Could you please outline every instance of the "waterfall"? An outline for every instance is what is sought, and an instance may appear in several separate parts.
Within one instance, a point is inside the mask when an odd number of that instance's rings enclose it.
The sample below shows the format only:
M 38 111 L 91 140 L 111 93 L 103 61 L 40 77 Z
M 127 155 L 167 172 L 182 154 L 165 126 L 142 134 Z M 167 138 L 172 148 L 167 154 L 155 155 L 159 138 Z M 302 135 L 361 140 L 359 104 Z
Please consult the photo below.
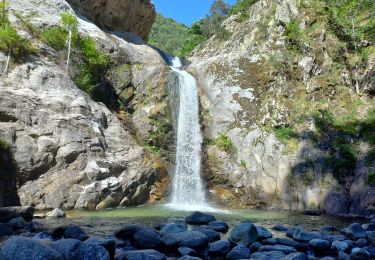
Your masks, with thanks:
M 176 166 L 173 181 L 171 203 L 167 206 L 179 210 L 195 210 L 210 211 L 212 210 L 206 201 L 203 181 L 200 175 L 201 169 L 201 148 L 203 139 L 199 119 L 199 105 L 197 85 L 194 77 L 187 72 L 179 68 L 182 67 L 181 60 L 175 56 L 168 60 L 171 66 L 172 73 L 175 78 L 169 87 L 172 107 L 177 135 L 176 160 Z

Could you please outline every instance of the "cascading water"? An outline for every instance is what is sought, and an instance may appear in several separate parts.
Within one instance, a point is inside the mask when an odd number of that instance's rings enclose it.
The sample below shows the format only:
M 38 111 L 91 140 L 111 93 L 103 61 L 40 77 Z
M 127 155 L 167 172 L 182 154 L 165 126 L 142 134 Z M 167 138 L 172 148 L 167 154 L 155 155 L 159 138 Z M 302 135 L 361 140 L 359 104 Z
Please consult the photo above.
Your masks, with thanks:
M 182 65 L 179 58 L 174 57 L 170 59 L 172 72 L 176 79 L 170 87 L 170 91 L 172 98 L 179 99 L 174 101 L 174 106 L 175 128 L 177 128 L 176 166 L 173 181 L 171 203 L 167 206 L 179 210 L 194 210 L 211 211 L 213 210 L 206 201 L 204 187 L 200 174 L 201 166 L 201 146 L 203 140 L 199 122 L 199 106 L 197 85 L 194 77 L 187 72 L 179 69 Z

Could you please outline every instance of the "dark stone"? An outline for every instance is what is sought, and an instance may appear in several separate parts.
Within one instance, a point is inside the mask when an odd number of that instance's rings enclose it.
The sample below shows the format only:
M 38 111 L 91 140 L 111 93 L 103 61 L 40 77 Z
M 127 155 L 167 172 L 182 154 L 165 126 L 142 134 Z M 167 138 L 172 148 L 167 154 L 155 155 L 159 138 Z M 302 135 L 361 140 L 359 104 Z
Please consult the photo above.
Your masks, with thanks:
M 207 214 L 197 211 L 193 213 L 185 219 L 186 223 L 195 225 L 199 225 L 208 224 L 209 222 L 216 221 L 215 217 L 212 215 Z
M 167 257 L 163 254 L 153 249 L 143 249 L 145 250 L 126 251 L 123 252 L 124 258 L 121 259 L 134 260 L 165 260 L 166 258 Z
M 375 231 L 368 231 L 366 232 L 367 238 L 369 242 L 372 246 L 375 246 Z
M 331 242 L 330 242 L 326 240 L 320 239 L 313 239 L 309 241 L 309 243 L 313 248 L 314 250 L 321 251 L 325 251 L 331 248 Z
M 332 232 L 336 231 L 336 228 L 333 226 L 323 226 L 322 229 L 322 231 L 327 232 Z
M 272 229 L 276 231 L 282 232 L 286 232 L 288 229 L 289 228 L 281 225 L 277 225 L 272 228 Z
M 258 233 L 258 239 L 261 240 L 271 238 L 273 237 L 272 233 L 265 228 L 260 226 L 256 226 Z
M 169 233 L 177 233 L 187 231 L 188 228 L 186 224 L 184 223 L 169 223 L 171 224 L 167 224 L 162 228 L 160 229 L 159 234 L 162 235 Z
M 92 243 L 88 242 L 90 241 L 86 241 L 82 243 L 81 243 L 80 247 L 81 259 L 86 259 L 105 260 L 109 260 L 110 258 L 110 256 L 107 250 L 103 247 L 99 245 Z
M 77 239 L 83 241 L 89 238 L 89 237 L 80 227 L 73 225 L 66 227 L 63 234 L 63 237 L 67 239 L 68 238 Z
M 14 233 L 13 230 L 12 226 L 11 226 L 8 224 L 0 223 L 0 237 L 5 236 L 9 236 L 13 234 Z
M 284 260 L 308 260 L 308 258 L 306 254 L 301 252 L 297 252 L 289 254 L 282 259 Z
M 232 230 L 230 235 L 229 240 L 234 243 L 240 245 L 248 246 L 257 241 L 258 239 L 258 235 L 257 228 L 250 222 L 245 222 L 235 226 Z
M 193 231 L 197 231 L 202 233 L 206 235 L 209 241 L 209 242 L 213 242 L 219 240 L 220 240 L 220 233 L 206 227 L 196 227 L 191 230 Z
M 331 249 L 336 252 L 349 252 L 350 248 L 349 244 L 347 242 L 343 241 L 334 241 L 331 246 Z
M 288 254 L 293 253 L 297 251 L 295 248 L 283 245 L 272 245 L 274 246 L 268 245 L 266 245 L 259 248 L 259 252 L 266 252 L 277 251 L 285 253 L 283 254 Z
M 338 260 L 350 260 L 350 256 L 344 252 L 340 251 L 338 254 Z
M 267 238 L 269 239 L 262 240 L 262 243 L 266 245 L 274 245 L 278 243 L 276 238 Z
M 225 240 L 220 240 L 209 244 L 208 250 L 208 254 L 211 256 L 224 256 L 228 254 L 230 252 L 231 248 L 231 244 L 229 241 Z
M 35 239 L 40 240 L 44 240 L 53 241 L 54 240 L 52 236 L 49 232 L 43 231 L 45 232 L 40 232 L 36 234 L 31 238 Z
M 305 215 L 312 216 L 319 216 L 321 215 L 321 211 L 319 210 L 307 210 L 303 211 L 304 216 Z
M 170 233 L 163 236 L 162 239 L 163 243 L 168 247 L 187 247 L 195 249 L 199 248 L 203 248 L 207 246 L 209 241 L 206 235 L 200 232 L 196 231 L 184 231 L 186 232 L 174 233 Z
M 297 249 L 299 251 L 306 251 L 308 245 L 302 244 L 298 242 L 291 239 L 285 238 L 276 238 L 277 244 L 293 247 Z
M 231 250 L 226 257 L 226 259 L 232 260 L 239 259 L 249 259 L 251 254 L 250 249 L 245 246 L 241 245 L 238 245 Z
M 363 248 L 365 250 L 370 254 L 371 258 L 375 258 L 375 247 L 371 246 L 367 246 Z
M 256 242 L 252 244 L 249 248 L 252 253 L 256 252 L 260 249 L 259 248 L 263 246 L 263 244 L 258 242 Z
M 220 221 L 213 221 L 208 223 L 208 228 L 209 228 L 215 231 L 222 233 L 226 233 L 229 229 L 229 227 L 227 223 Z
M 155 249 L 162 244 L 161 238 L 159 234 L 154 231 L 150 229 L 144 229 L 135 233 L 133 236 L 134 245 L 138 248 L 145 249 Z
M 24 217 L 17 217 L 15 218 L 14 218 L 8 221 L 7 224 L 13 227 L 13 229 L 17 230 L 18 229 L 24 229 L 27 225 L 26 221 L 22 218 Z
M 363 229 L 361 225 L 358 223 L 354 223 L 350 225 L 345 229 L 343 230 L 344 234 L 345 235 L 350 238 L 350 239 L 355 240 L 362 238 L 366 238 L 367 237 L 366 233 Z
M 265 260 L 276 259 L 281 259 L 286 256 L 285 255 L 283 252 L 279 251 L 270 251 L 266 252 L 260 252 L 254 253 L 251 255 L 251 259 Z
M 346 236 L 337 234 L 324 234 L 320 237 L 323 239 L 327 240 L 331 242 L 336 241 L 344 241 L 348 239 Z
M 125 226 L 115 233 L 115 236 L 120 239 L 127 240 L 132 239 L 134 234 L 139 231 L 145 229 L 145 228 L 139 225 L 131 224 Z
M 196 251 L 194 249 L 186 247 L 179 247 L 178 249 L 178 253 L 179 252 L 181 256 L 189 255 L 190 256 L 196 256 L 198 255 Z
M 375 231 L 375 223 L 370 223 L 366 224 L 363 224 L 362 227 L 365 231 Z
M 370 260 L 371 258 L 370 254 L 365 250 L 360 248 L 353 248 L 351 253 L 350 256 L 350 260 Z
M 111 260 L 113 260 L 115 257 L 116 245 L 116 241 L 112 239 L 108 239 L 100 240 L 95 238 L 91 238 L 87 240 L 84 242 L 92 243 L 101 246 L 107 250 L 109 254 Z
M 64 227 L 58 227 L 51 231 L 51 235 L 53 239 L 54 240 L 58 240 L 63 238 L 64 234 L 66 228 Z
M 18 217 L 22 217 L 26 220 L 31 220 L 33 217 L 35 210 L 33 207 L 28 206 L 25 206 L 21 207 L 6 207 L 0 208 L 0 222 L 6 222 L 14 218 Z
M 12 237 L 3 244 L 1 251 L 1 253 L 3 256 L 2 260 L 28 260 L 33 259 L 38 260 L 36 259 L 51 260 L 62 260 L 64 259 L 61 254 L 49 247 L 41 243 L 36 240 L 30 238 L 20 237 Z
M 315 231 L 309 232 L 306 231 L 302 228 L 298 228 L 294 230 L 293 235 L 293 239 L 297 240 L 298 241 L 308 242 L 313 239 L 316 238 L 320 238 L 320 233 L 318 232 L 313 232 Z
M 364 238 L 361 238 L 357 240 L 358 241 L 353 242 L 353 246 L 356 247 L 362 248 L 369 245 L 368 240 Z M 370 241 L 370 238 L 369 239 Z
M 64 259 L 75 260 L 80 260 L 82 256 L 80 250 L 80 246 L 82 242 L 80 240 L 72 239 L 62 239 L 53 243 L 51 247 L 56 251 L 60 253 L 64 258 Z
M 176 260 L 203 260 L 201 258 L 192 256 L 185 255 L 185 256 L 179 258 Z
M 295 227 L 290 227 L 286 232 L 286 236 L 292 238 L 293 238 L 293 236 L 294 232 L 298 229 L 303 229 L 303 227 L 297 226 Z

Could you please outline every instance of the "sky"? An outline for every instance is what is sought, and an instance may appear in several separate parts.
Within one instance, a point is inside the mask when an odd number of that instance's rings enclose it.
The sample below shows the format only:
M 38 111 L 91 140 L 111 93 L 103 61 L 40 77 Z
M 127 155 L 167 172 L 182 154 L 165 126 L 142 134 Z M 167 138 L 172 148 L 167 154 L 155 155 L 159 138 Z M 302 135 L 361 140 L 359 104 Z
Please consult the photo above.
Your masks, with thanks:
M 208 13 L 211 5 L 214 0 L 152 0 L 156 8 L 157 12 L 163 14 L 165 17 L 172 18 L 178 22 L 183 23 L 189 27 L 193 22 L 205 17 Z M 234 4 L 237 0 L 226 0 L 226 2 L 230 4 Z

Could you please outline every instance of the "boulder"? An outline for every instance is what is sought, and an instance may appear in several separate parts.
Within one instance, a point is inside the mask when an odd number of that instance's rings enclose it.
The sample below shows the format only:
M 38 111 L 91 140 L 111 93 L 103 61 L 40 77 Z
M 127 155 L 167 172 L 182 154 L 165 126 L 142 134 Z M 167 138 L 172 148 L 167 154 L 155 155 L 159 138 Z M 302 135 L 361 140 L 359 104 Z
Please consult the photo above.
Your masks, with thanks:
M 225 240 L 220 240 L 209 244 L 208 250 L 208 254 L 211 256 L 226 256 L 230 251 L 232 249 L 231 244 L 229 241 Z
M 82 242 L 79 248 L 81 256 L 81 259 L 86 259 L 105 260 L 110 260 L 110 256 L 108 252 L 105 248 L 101 246 L 96 244 L 89 241 Z
M 241 245 L 236 246 L 230 251 L 226 257 L 226 259 L 230 260 L 245 259 L 251 258 L 250 257 L 251 253 L 249 248 L 240 244 Z
M 331 248 L 331 243 L 329 241 L 322 239 L 313 239 L 309 241 L 309 243 L 312 247 L 315 250 L 320 252 L 321 251 L 325 251 Z
M 64 218 L 66 217 L 66 213 L 60 209 L 58 208 L 56 208 L 50 212 L 49 211 L 46 215 L 46 217 L 57 218 Z
M 184 256 L 177 259 L 178 260 L 203 260 L 201 258 L 187 255 Z
M 0 237 L 5 236 L 9 236 L 13 234 L 14 233 L 13 230 L 12 226 L 8 224 L 0 223 Z
M 278 243 L 277 240 L 277 238 L 270 238 L 262 240 L 262 243 L 266 245 L 274 245 Z
M 297 252 L 289 254 L 282 259 L 284 260 L 307 260 L 309 259 L 305 253 L 300 252 Z
M 111 260 L 113 260 L 115 257 L 116 245 L 116 241 L 112 239 L 105 239 L 101 240 L 96 238 L 90 238 L 85 241 L 85 242 L 95 244 L 100 246 L 104 248 L 108 251 Z
M 213 242 L 219 240 L 220 240 L 220 233 L 206 227 L 196 227 L 191 230 L 196 231 L 197 231 L 202 233 L 206 235 L 209 241 L 209 242 Z
M 155 249 L 159 247 L 162 243 L 160 235 L 154 231 L 150 229 L 144 229 L 135 233 L 133 237 L 134 244 L 137 248 L 144 249 Z
M 259 248 L 263 246 L 263 244 L 258 242 L 256 242 L 252 244 L 249 248 L 252 253 L 256 252 L 260 249 Z
M 370 254 L 365 250 L 360 248 L 353 248 L 350 255 L 350 260 L 370 260 L 371 258 Z
M 234 243 L 238 245 L 241 245 L 248 246 L 257 241 L 258 239 L 258 232 L 256 227 L 250 222 L 244 222 L 244 223 L 237 225 L 233 228 L 229 237 L 229 240 Z
M 167 257 L 163 254 L 153 249 L 145 249 L 143 250 L 123 251 L 124 258 L 120 259 L 126 260 L 124 259 L 138 260 L 165 260 L 166 258 Z
M 338 260 L 350 260 L 350 255 L 349 255 L 344 252 L 340 251 L 338 254 Z
M 62 239 L 57 241 L 52 244 L 51 248 L 60 253 L 64 258 L 64 259 L 75 260 L 80 260 L 82 256 L 80 250 L 80 246 L 82 242 L 80 240 L 72 239 Z
M 1 253 L 3 256 L 2 260 L 28 260 L 33 259 L 64 260 L 63 256 L 58 252 L 34 239 L 22 237 L 12 237 L 3 244 L 1 251 Z
M 40 232 L 34 235 L 32 238 L 38 240 L 44 240 L 53 241 L 54 239 L 50 233 L 45 231 L 41 232 Z
M 375 231 L 367 231 L 366 233 L 368 241 L 369 241 L 372 246 L 375 246 Z M 366 246 L 368 245 L 363 245 Z M 362 246 L 357 246 L 360 247 Z
M 209 223 L 209 222 L 216 221 L 215 217 L 213 215 L 207 214 L 197 211 L 185 218 L 186 223 L 194 225 L 205 225 Z
M 260 226 L 256 226 L 258 234 L 258 239 L 261 240 L 269 238 L 272 238 L 272 233 L 265 228 Z
M 281 225 L 277 225 L 272 228 L 272 229 L 276 231 L 282 232 L 286 232 L 289 228 Z
M 169 233 L 162 236 L 162 240 L 164 244 L 168 247 L 187 247 L 195 249 L 198 249 L 203 248 L 207 246 L 209 241 L 206 235 L 200 232 L 196 231 L 184 231 L 186 232 L 174 233 Z
M 132 239 L 134 234 L 139 231 L 144 229 L 146 228 L 139 225 L 134 224 L 130 224 L 125 226 L 115 233 L 115 237 L 125 240 Z
M 33 207 L 29 206 L 25 206 L 21 207 L 4 207 L 0 208 L 0 222 L 6 222 L 14 218 L 18 217 L 22 217 L 26 220 L 31 220 L 33 217 L 35 210 Z
M 353 240 L 356 240 L 362 238 L 366 238 L 367 236 L 365 231 L 362 227 L 361 224 L 357 223 L 351 223 L 347 228 L 343 230 L 343 233 L 348 237 Z
M 370 254 L 371 258 L 375 258 L 375 247 L 371 246 L 367 246 L 363 248 L 365 250 Z
M 350 247 L 348 243 L 344 241 L 334 241 L 331 246 L 331 249 L 336 252 L 348 252 L 350 249 Z
M 313 239 L 315 238 L 319 238 L 321 233 L 312 231 L 310 232 L 306 231 L 302 228 L 298 228 L 294 230 L 293 235 L 293 239 L 298 240 L 296 241 L 308 242 Z
M 220 221 L 212 221 L 208 223 L 207 227 L 214 230 L 215 231 L 222 233 L 226 233 L 228 231 L 229 227 L 227 223 Z
M 177 233 L 187 231 L 188 228 L 186 224 L 184 223 L 170 223 L 168 224 L 167 224 L 163 227 L 160 229 L 159 233 L 160 235 L 164 235 L 168 233 Z
M 23 217 L 18 217 L 14 218 L 8 221 L 7 224 L 13 227 L 13 229 L 22 229 L 27 227 L 27 224 Z
M 89 238 L 87 234 L 79 227 L 74 225 L 69 225 L 71 226 L 66 227 L 64 231 L 63 236 L 64 238 L 68 238 L 77 239 L 83 241 Z
M 368 232 L 366 232 L 368 239 L 368 240 L 364 238 L 361 238 L 356 241 L 353 242 L 353 247 L 357 247 L 362 248 L 369 245 L 369 240 L 371 243 L 371 240 L 369 236 Z
M 189 255 L 190 256 L 196 256 L 198 255 L 196 251 L 193 249 L 186 247 L 179 247 L 178 249 L 178 253 L 179 252 L 181 256 Z
M 285 238 L 276 238 L 277 244 L 284 245 L 288 246 L 293 247 L 300 251 L 306 251 L 306 245 L 298 242 L 291 239 Z
M 285 253 L 283 254 L 288 254 L 293 253 L 297 251 L 295 248 L 283 245 L 266 245 L 259 248 L 259 252 L 266 252 L 277 251 Z
M 276 259 L 281 259 L 286 256 L 285 255 L 283 252 L 279 251 L 269 251 L 265 252 L 260 252 L 254 253 L 251 255 L 251 259 L 265 260 Z

